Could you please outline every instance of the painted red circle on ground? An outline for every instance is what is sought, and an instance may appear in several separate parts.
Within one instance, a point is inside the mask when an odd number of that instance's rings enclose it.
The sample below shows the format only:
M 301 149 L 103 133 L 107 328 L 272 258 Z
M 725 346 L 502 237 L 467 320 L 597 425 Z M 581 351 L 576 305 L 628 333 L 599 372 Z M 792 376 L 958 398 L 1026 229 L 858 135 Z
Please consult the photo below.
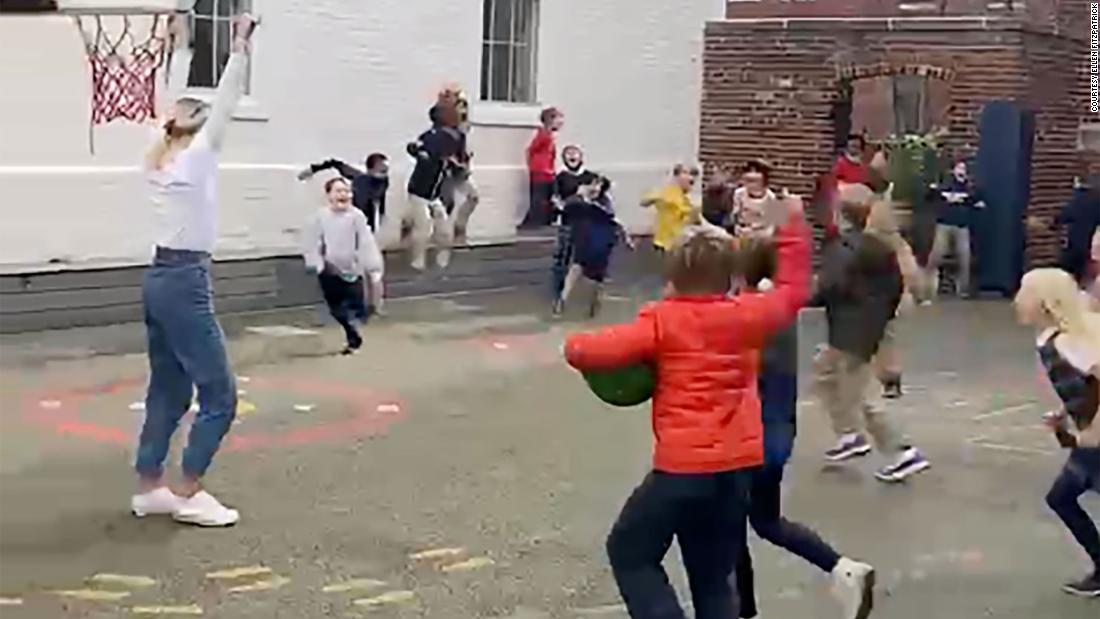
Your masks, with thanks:
M 405 416 L 404 404 L 397 398 L 370 389 L 325 381 L 281 377 L 275 378 L 252 377 L 249 386 L 333 399 L 347 404 L 352 412 L 346 419 L 278 432 L 243 432 L 231 430 L 222 443 L 222 452 L 247 451 L 261 448 L 295 446 L 335 440 L 382 434 L 394 423 Z M 57 434 L 82 438 L 101 443 L 131 445 L 136 439 L 133 429 L 88 421 L 81 418 L 81 409 L 91 399 L 97 396 L 117 394 L 144 384 L 142 379 L 134 378 L 87 387 L 37 391 L 24 396 L 21 407 L 24 421 L 32 425 L 51 429 Z

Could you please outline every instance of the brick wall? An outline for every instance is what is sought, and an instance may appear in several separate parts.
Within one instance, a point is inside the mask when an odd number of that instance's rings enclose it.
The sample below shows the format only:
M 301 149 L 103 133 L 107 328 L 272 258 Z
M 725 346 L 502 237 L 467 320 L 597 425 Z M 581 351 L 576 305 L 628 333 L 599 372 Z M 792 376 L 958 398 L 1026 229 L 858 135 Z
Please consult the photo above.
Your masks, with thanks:
M 834 149 L 833 107 L 841 98 L 840 91 L 844 78 L 880 75 L 900 71 L 924 73 L 945 82 L 950 96 L 948 149 L 959 155 L 972 155 L 977 145 L 977 124 L 983 104 L 992 99 L 1016 100 L 1036 111 L 1037 131 L 1033 161 L 1031 214 L 1050 215 L 1069 197 L 1072 177 L 1080 168 L 1082 156 L 1075 151 L 1077 126 L 1087 113 L 1084 74 L 1087 50 L 1082 40 L 1038 32 L 1005 20 L 968 20 L 874 21 L 806 20 L 710 23 L 706 29 L 700 147 L 702 160 L 709 164 L 734 164 L 754 156 L 763 156 L 775 164 L 775 182 L 801 192 L 810 192 L 815 177 L 831 165 Z M 1043 263 L 1055 255 L 1057 239 L 1051 233 L 1029 239 L 1030 256 Z
M 1057 11 L 1060 5 L 1087 2 L 1087 0 L 768 0 L 743 1 L 734 0 L 727 3 L 727 18 L 779 17 L 901 17 L 926 16 L 1026 15 L 1033 20 L 1039 19 L 1046 20 Z

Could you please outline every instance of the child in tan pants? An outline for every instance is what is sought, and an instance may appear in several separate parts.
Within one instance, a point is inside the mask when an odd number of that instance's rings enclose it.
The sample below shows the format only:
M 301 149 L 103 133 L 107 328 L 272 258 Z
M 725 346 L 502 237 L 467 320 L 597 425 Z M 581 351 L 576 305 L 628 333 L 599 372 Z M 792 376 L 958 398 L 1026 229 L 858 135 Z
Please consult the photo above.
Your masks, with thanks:
M 898 322 L 915 307 L 915 298 L 921 295 L 925 285 L 925 278 L 911 247 L 901 235 L 889 193 L 885 191 L 883 196 L 872 198 L 865 231 L 883 241 L 894 250 L 903 280 L 904 292 L 895 317 L 888 323 L 874 361 L 875 374 L 883 386 L 883 396 L 890 399 L 900 398 L 902 394 L 902 368 L 898 348 Z

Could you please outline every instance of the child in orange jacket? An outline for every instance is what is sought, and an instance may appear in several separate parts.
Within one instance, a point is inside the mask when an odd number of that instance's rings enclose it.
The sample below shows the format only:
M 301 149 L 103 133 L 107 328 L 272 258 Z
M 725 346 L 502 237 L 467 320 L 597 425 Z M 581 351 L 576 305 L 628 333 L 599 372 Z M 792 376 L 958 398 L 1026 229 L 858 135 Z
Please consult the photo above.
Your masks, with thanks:
M 661 563 L 674 537 L 679 541 L 698 619 L 727 619 L 738 614 L 728 579 L 744 542 L 751 469 L 764 463 L 763 434 L 757 382 L 760 354 L 770 337 L 793 322 L 810 292 L 810 234 L 801 214 L 801 201 L 795 198 L 772 203 L 770 217 L 780 225 L 776 238 L 779 266 L 771 292 L 731 297 L 736 255 L 732 237 L 715 227 L 692 228 L 675 244 L 667 267 L 673 295 L 644 307 L 635 322 L 568 338 L 565 351 L 569 364 L 582 371 L 604 371 L 647 362 L 655 367 L 657 383 L 653 399 L 654 467 L 625 505 L 606 543 L 610 562 L 621 593 L 633 619 L 684 616 Z

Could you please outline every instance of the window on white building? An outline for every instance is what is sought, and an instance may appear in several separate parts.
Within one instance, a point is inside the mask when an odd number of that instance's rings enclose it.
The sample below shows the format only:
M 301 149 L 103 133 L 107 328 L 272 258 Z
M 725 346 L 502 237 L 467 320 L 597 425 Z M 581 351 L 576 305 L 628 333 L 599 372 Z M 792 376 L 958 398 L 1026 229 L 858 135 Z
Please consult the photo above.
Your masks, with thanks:
M 539 7 L 539 0 L 483 0 L 483 37 L 480 100 L 516 103 L 536 103 L 537 38 Z
M 192 60 L 187 85 L 193 88 L 215 88 L 228 61 L 232 44 L 232 21 L 235 16 L 252 9 L 252 0 L 196 0 L 193 7 L 191 29 Z

